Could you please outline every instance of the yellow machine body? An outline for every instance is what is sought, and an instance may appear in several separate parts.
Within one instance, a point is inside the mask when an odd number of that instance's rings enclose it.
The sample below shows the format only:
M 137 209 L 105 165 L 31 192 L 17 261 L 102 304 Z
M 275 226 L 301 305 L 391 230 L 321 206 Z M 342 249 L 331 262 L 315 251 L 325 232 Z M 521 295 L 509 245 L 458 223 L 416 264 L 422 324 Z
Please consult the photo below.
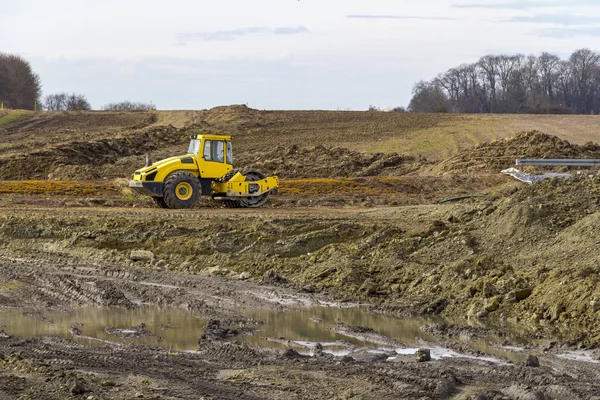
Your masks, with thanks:
M 129 183 L 129 187 L 136 191 L 153 197 L 156 203 L 165 208 L 189 208 L 191 203 L 196 201 L 198 195 L 210 196 L 216 199 L 228 201 L 227 205 L 234 207 L 256 207 L 263 204 L 270 193 L 278 187 L 279 183 L 277 176 L 266 177 L 257 171 L 252 171 L 247 174 L 233 172 L 233 157 L 231 136 L 211 135 L 192 135 L 190 146 L 186 155 L 168 158 L 136 171 Z

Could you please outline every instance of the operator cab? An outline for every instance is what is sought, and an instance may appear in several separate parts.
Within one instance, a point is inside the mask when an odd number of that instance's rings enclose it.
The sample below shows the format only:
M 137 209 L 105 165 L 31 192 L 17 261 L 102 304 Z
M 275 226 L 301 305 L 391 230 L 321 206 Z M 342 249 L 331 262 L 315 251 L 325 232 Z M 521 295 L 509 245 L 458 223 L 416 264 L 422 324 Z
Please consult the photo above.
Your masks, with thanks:
M 209 135 L 193 135 L 191 139 L 190 145 L 188 150 L 188 154 L 193 154 L 198 162 L 201 177 L 220 178 L 228 172 L 232 170 L 233 160 L 232 144 L 230 136 Z

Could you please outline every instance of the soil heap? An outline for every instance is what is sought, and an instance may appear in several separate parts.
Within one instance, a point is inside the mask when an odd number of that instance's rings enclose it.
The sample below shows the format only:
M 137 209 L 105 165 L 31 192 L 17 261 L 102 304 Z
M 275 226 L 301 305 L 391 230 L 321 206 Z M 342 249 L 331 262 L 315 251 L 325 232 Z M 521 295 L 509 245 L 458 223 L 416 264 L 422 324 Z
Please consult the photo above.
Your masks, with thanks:
M 590 142 L 582 146 L 574 144 L 560 138 L 537 131 L 519 133 L 514 136 L 504 140 L 482 143 L 474 147 L 461 152 L 437 165 L 432 171 L 440 174 L 459 173 L 497 173 L 504 169 L 514 166 L 515 159 L 520 158 L 600 158 L 600 145 Z
M 357 177 L 382 175 L 393 176 L 404 175 L 417 169 L 423 160 L 416 156 L 400 155 L 396 153 L 379 153 L 373 154 L 363 153 L 344 148 L 321 146 L 303 148 L 294 145 L 290 146 L 279 146 L 270 152 L 246 153 L 235 160 L 241 165 L 248 165 L 277 175 L 281 178 L 320 178 L 343 177 Z

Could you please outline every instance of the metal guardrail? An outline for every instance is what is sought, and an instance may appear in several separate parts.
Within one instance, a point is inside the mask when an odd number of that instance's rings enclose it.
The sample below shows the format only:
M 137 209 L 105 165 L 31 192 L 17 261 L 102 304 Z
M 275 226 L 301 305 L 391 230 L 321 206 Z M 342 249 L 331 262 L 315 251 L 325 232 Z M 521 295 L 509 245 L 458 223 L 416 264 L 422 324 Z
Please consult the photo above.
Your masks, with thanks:
M 516 159 L 516 165 L 529 166 L 574 166 L 589 167 L 600 166 L 600 159 Z

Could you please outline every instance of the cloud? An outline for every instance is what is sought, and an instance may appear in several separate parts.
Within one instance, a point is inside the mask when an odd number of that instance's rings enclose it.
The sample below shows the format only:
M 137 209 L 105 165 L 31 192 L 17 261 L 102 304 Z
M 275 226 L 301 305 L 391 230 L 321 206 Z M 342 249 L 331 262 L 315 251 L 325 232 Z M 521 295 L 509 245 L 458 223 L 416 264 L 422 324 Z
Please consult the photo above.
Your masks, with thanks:
M 248 27 L 231 30 L 227 30 L 208 32 L 193 32 L 179 33 L 176 36 L 179 41 L 195 40 L 218 41 L 232 41 L 244 37 L 254 35 L 283 35 L 306 34 L 311 32 L 308 29 L 302 26 L 296 27 L 278 27 L 274 28 L 260 27 Z
M 407 20 L 411 19 L 424 20 L 455 20 L 454 18 L 442 17 L 435 17 L 413 16 L 389 15 L 346 15 L 346 18 L 351 19 L 400 19 Z
M 588 25 L 600 23 L 600 17 L 568 14 L 541 14 L 543 15 L 525 16 L 517 16 L 501 21 L 504 22 L 529 23 L 549 24 L 564 25 Z
M 561 38 L 588 37 L 600 37 L 600 27 L 589 27 L 585 28 L 577 28 L 549 29 L 539 30 L 535 33 L 540 36 L 556 38 Z
M 563 1 L 532 1 L 525 0 L 521 1 L 509 1 L 493 3 L 487 2 L 470 3 L 460 4 L 454 4 L 453 7 L 465 9 L 474 8 L 499 9 L 522 10 L 528 10 L 536 8 L 553 8 L 560 7 L 591 6 L 596 6 L 600 5 L 597 0 L 571 0 L 567 2 Z

